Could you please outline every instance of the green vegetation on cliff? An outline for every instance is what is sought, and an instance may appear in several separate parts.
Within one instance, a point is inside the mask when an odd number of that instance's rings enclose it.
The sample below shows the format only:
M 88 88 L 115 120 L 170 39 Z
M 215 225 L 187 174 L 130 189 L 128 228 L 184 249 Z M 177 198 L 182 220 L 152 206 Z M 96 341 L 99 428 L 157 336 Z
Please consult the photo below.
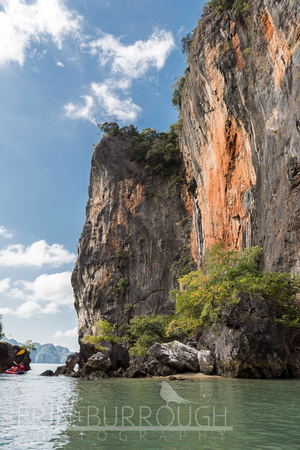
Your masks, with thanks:
M 221 322 L 221 313 L 223 306 L 237 302 L 236 296 L 237 292 L 247 292 L 251 294 L 257 294 L 268 302 L 275 321 L 286 327 L 298 327 L 300 323 L 299 313 L 295 305 L 295 298 L 300 286 L 298 277 L 292 277 L 289 273 L 262 272 L 258 271 L 258 263 L 263 251 L 258 247 L 246 248 L 243 252 L 225 249 L 220 244 L 216 244 L 205 258 L 201 269 L 188 274 L 179 279 L 181 288 L 170 293 L 176 301 L 176 318 L 169 324 L 169 331 L 186 334 L 198 329 L 202 331 L 213 323 Z
M 185 81 L 185 77 L 178 77 L 174 84 L 172 86 L 173 91 L 172 92 L 172 104 L 179 112 L 181 105 L 181 99 L 183 88 Z
M 170 316 L 153 314 L 148 316 L 141 316 L 131 319 L 130 325 L 126 327 L 125 338 L 126 341 L 130 347 L 131 353 L 140 355 L 145 357 L 147 354 L 147 350 L 156 342 L 162 343 L 170 340 L 170 336 L 167 333 L 167 329 L 168 325 L 172 319 Z
M 235 12 L 234 13 L 241 16 L 242 15 L 249 11 L 250 5 L 250 0 L 209 0 L 206 4 L 206 8 L 212 9 L 216 9 L 216 10 L 221 12 L 224 11 L 231 9 Z
M 153 174 L 166 175 L 178 174 L 181 169 L 181 159 L 178 141 L 178 135 L 181 126 L 179 122 L 170 126 L 168 132 L 158 132 L 154 129 L 147 128 L 139 132 L 137 128 L 133 125 L 121 127 L 115 122 L 107 122 L 97 125 L 105 136 L 118 136 L 124 138 L 131 138 L 132 144 L 128 151 L 129 158 L 141 164 Z
M 196 332 L 202 332 L 214 323 L 221 323 L 221 314 L 223 306 L 233 304 L 238 301 L 236 296 L 238 292 L 247 292 L 251 294 L 256 294 L 267 301 L 276 322 L 287 328 L 295 328 L 300 326 L 299 312 L 295 304 L 296 295 L 300 287 L 300 281 L 298 277 L 294 277 L 287 273 L 263 272 L 258 271 L 258 263 L 263 251 L 257 247 L 248 248 L 241 252 L 234 249 L 224 249 L 221 244 L 216 244 L 206 256 L 201 269 L 197 271 L 193 271 L 179 278 L 180 288 L 171 292 L 171 297 L 175 302 L 176 314 L 172 316 L 160 316 L 152 315 L 133 318 L 126 334 L 128 343 L 132 348 L 133 352 L 145 356 L 148 348 L 156 342 L 166 342 L 176 338 L 182 339 Z
M 101 341 L 108 341 L 112 343 L 116 343 L 120 342 L 120 338 L 117 337 L 115 331 L 115 326 L 111 325 L 108 321 L 104 319 L 100 319 L 96 324 L 96 334 L 94 335 L 88 335 L 84 336 L 84 341 L 92 344 L 100 351 L 106 351 L 102 345 L 101 347 Z
M 37 351 L 35 344 L 33 344 L 32 340 L 27 340 L 23 345 L 22 343 L 21 348 L 28 351 L 29 353 L 33 351 Z

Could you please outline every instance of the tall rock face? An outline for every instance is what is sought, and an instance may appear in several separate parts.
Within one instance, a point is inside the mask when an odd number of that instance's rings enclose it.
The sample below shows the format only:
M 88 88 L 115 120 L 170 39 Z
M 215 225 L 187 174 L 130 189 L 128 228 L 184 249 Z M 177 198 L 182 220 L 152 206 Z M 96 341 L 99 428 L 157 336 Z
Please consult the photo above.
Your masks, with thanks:
M 114 136 L 103 138 L 93 154 L 85 225 L 79 242 L 77 263 L 72 276 L 75 304 L 79 319 L 79 338 L 88 333 L 95 333 L 95 322 L 102 317 L 119 326 L 129 321 L 134 316 L 153 313 L 169 313 L 173 307 L 167 300 L 169 291 L 176 287 L 176 274 L 199 265 L 205 251 L 218 241 L 237 248 L 256 245 L 263 248 L 262 269 L 300 273 L 299 253 L 300 229 L 299 189 L 300 123 L 300 75 L 299 26 L 300 2 L 289 0 L 249 0 L 250 11 L 241 18 L 231 10 L 220 13 L 214 10 L 206 11 L 195 30 L 188 57 L 188 65 L 181 97 L 181 117 L 183 126 L 180 138 L 185 184 L 172 184 L 168 177 L 153 176 L 139 165 L 129 160 L 126 151 L 131 145 L 131 140 Z
M 262 246 L 264 255 L 262 269 L 300 273 L 299 253 L 300 231 L 299 189 L 300 179 L 299 167 L 300 147 L 300 48 L 299 44 L 300 28 L 300 3 L 287 0 L 254 0 L 249 13 L 242 18 L 234 14 L 232 10 L 221 13 L 211 10 L 205 13 L 197 27 L 189 53 L 184 86 L 181 99 L 181 116 L 183 123 L 181 145 L 187 176 L 190 181 L 193 205 L 193 237 L 197 244 L 197 255 L 201 257 L 204 251 L 217 241 L 239 248 L 255 245 Z
M 190 253 L 191 212 L 188 195 L 183 184 L 172 184 L 169 177 L 153 176 L 138 164 L 129 160 L 126 153 L 131 144 L 131 140 L 112 136 L 103 138 L 94 151 L 90 175 L 89 198 L 86 210 L 86 220 L 78 247 L 78 260 L 72 276 L 72 281 L 75 297 L 75 306 L 79 320 L 79 338 L 88 333 L 94 333 L 96 320 L 105 318 L 118 326 L 128 322 L 132 316 L 155 313 L 170 313 L 174 306 L 168 302 L 169 291 L 177 287 L 176 276 L 181 271 L 195 266 Z

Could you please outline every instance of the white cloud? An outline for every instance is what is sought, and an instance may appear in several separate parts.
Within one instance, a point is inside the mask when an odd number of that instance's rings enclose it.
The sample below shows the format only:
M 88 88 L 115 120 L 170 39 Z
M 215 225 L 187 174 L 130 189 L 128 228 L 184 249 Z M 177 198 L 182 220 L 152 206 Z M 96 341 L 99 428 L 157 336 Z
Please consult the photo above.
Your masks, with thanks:
M 71 283 L 71 272 L 67 271 L 62 273 L 50 274 L 44 274 L 38 277 L 32 282 L 21 280 L 15 283 L 19 288 L 11 291 L 14 298 L 19 298 L 23 300 L 27 300 L 49 302 L 58 305 L 73 305 L 74 301 Z
M 27 5 L 24 0 L 0 0 L 0 5 L 3 9 L 0 13 L 0 66 L 14 61 L 23 66 L 26 56 L 26 51 L 31 48 L 32 43 L 39 43 L 42 39 L 51 38 L 58 48 L 61 48 L 63 39 L 71 32 L 73 36 L 79 33 L 81 18 L 76 12 L 68 10 L 64 3 L 64 0 L 38 0 Z
M 41 313 L 42 309 L 40 305 L 37 302 L 33 301 L 27 301 L 17 308 L 15 314 L 21 317 L 26 318 L 33 316 L 31 315 L 36 315 Z
M 58 61 L 57 64 L 57 66 L 62 67 L 64 67 L 64 64 L 62 62 Z
M 111 69 L 113 73 L 119 73 L 131 79 L 139 78 L 145 75 L 149 69 L 154 67 L 158 70 L 162 69 L 168 56 L 175 47 L 175 43 L 172 33 L 165 30 L 155 29 L 153 33 L 147 41 L 140 40 L 131 45 L 125 45 L 120 42 L 120 38 L 117 38 L 109 34 L 105 34 L 99 39 L 88 44 L 92 55 L 99 55 L 99 60 L 101 65 L 111 64 Z
M 122 121 L 135 121 L 141 110 L 139 106 L 135 104 L 131 98 L 121 98 L 123 89 L 127 89 L 129 84 L 127 80 L 121 80 L 118 84 L 113 80 L 107 80 L 103 83 L 91 83 L 91 95 L 82 96 L 84 103 L 79 104 L 69 103 L 64 107 L 66 116 L 72 119 L 82 119 L 87 120 L 94 124 L 96 124 L 95 114 L 101 110 L 101 113 L 115 118 Z
M 109 116 L 113 116 L 122 121 L 135 121 L 137 117 L 141 110 L 141 108 L 135 104 L 133 102 L 131 98 L 121 99 L 111 85 L 111 83 L 109 84 L 101 83 L 103 84 L 92 83 L 91 87 L 93 92 L 97 98 L 98 102 Z
M 8 308 L 0 308 L 0 315 L 12 314 L 13 313 L 12 309 Z
M 95 120 L 93 116 L 94 112 L 94 107 L 95 103 L 93 97 L 87 95 L 80 97 L 84 99 L 84 103 L 75 105 L 74 103 L 69 103 L 64 107 L 67 117 L 74 119 L 82 119 L 87 120 L 95 124 Z
M 11 266 L 15 267 L 26 266 L 30 266 L 41 267 L 46 264 L 55 267 L 74 262 L 76 258 L 75 254 L 71 253 L 59 244 L 48 245 L 44 240 L 40 240 L 25 248 L 22 244 L 10 245 L 0 251 L 0 266 Z
M 19 306 L 15 312 L 13 313 L 16 315 L 23 318 L 27 318 L 38 315 L 44 315 L 53 314 L 58 312 L 58 308 L 57 304 L 51 303 L 46 306 L 47 307 L 42 307 L 36 302 L 32 300 L 28 300 L 28 301 Z
M 5 297 L 6 301 L 17 300 L 21 300 L 22 304 L 14 311 L 10 308 L 0 308 L 0 314 L 15 314 L 20 317 L 26 318 L 37 315 L 41 315 L 54 314 L 59 312 L 59 306 L 66 306 L 73 307 L 74 302 L 71 281 L 71 272 L 64 272 L 47 275 L 49 274 L 44 274 L 38 277 L 33 282 L 20 280 L 13 283 L 13 287 L 10 288 L 11 283 L 9 279 L 5 279 L 0 282 L 0 293 L 5 292 Z M 47 305 L 44 306 L 40 305 L 43 303 Z
M 13 237 L 13 236 L 12 232 L 8 231 L 4 226 L 0 226 L 0 236 L 4 237 L 5 238 L 9 238 Z
M 108 66 L 108 71 L 109 77 L 100 83 L 94 82 L 90 84 L 90 90 L 89 95 L 83 96 L 84 103 L 68 103 L 65 107 L 65 112 L 67 116 L 73 119 L 84 119 L 96 124 L 95 115 L 108 116 L 118 119 L 124 122 L 128 121 L 134 122 L 141 111 L 141 108 L 135 104 L 130 96 L 130 89 L 135 79 L 145 77 L 150 70 L 154 69 L 158 70 L 162 69 L 167 58 L 175 46 L 174 39 L 172 33 L 165 30 L 156 29 L 147 41 L 140 40 L 131 45 L 126 45 L 121 43 L 121 39 L 110 34 L 103 33 L 101 38 L 82 45 L 82 49 L 87 49 L 93 55 L 98 56 L 101 66 Z
M 65 331 L 67 332 L 57 331 L 53 336 L 54 338 L 67 337 L 67 338 L 72 337 L 76 337 L 78 333 L 78 329 L 76 326 L 75 328 Z
M 0 293 L 2 293 L 8 290 L 10 286 L 10 278 L 6 278 L 0 281 Z

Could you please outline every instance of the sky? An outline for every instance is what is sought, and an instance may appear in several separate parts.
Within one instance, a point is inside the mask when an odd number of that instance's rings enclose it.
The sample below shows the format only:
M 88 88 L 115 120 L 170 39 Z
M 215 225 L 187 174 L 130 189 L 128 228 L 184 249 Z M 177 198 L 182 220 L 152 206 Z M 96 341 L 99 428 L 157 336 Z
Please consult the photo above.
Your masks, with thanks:
M 163 0 L 0 0 L 0 256 L 0 312 L 6 337 L 23 343 L 28 340 L 65 346 L 74 352 L 77 348 L 77 318 L 70 278 L 77 256 L 77 245 L 85 219 L 85 208 L 88 197 L 90 164 L 93 147 L 100 139 L 98 124 L 116 119 L 121 126 L 135 124 L 140 130 L 148 127 L 163 131 L 178 119 L 178 112 L 171 106 L 172 86 L 178 76 L 183 76 L 186 63 L 179 41 L 196 26 L 203 9 L 203 0 Z

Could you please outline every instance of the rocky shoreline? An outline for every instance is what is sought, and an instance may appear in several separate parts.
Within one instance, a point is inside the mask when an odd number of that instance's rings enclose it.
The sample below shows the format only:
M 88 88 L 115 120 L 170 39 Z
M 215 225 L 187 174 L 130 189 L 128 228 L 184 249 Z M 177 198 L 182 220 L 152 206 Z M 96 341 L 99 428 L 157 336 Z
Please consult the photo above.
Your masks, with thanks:
M 47 371 L 41 375 L 53 376 L 62 375 L 91 380 L 113 377 L 140 378 L 145 377 L 172 377 L 179 374 L 187 373 L 211 376 L 218 376 L 236 378 L 263 378 L 267 379 L 300 377 L 300 337 L 296 330 L 287 335 L 274 322 L 268 303 L 260 297 L 246 293 L 238 294 L 239 302 L 229 307 L 224 307 L 222 313 L 222 323 L 213 325 L 206 330 L 198 340 L 190 340 L 184 343 L 176 341 L 168 343 L 156 343 L 149 349 L 147 358 L 137 357 L 130 359 L 127 347 L 123 344 L 113 344 L 108 341 L 100 341 L 101 351 L 91 344 L 80 340 L 80 352 L 69 355 L 65 365 L 58 367 L 55 372 Z M 73 370 L 78 363 L 78 371 Z

